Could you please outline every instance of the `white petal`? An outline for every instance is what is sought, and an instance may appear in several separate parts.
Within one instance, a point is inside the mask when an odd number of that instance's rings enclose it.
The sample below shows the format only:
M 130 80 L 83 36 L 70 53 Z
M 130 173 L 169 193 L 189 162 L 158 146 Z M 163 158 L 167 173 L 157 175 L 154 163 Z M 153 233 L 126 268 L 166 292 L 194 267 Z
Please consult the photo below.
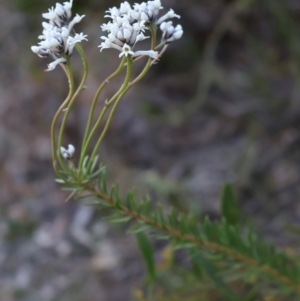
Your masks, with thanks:
M 57 65 L 61 63 L 65 63 L 66 61 L 66 59 L 62 58 L 60 58 L 58 59 L 53 62 L 49 64 L 48 65 L 48 69 L 44 70 L 48 72 L 49 71 L 51 71 L 55 69 Z
M 68 26 L 68 30 L 71 31 L 75 24 L 80 22 L 85 15 L 80 16 L 77 14 L 73 19 Z
M 129 39 L 132 33 L 132 31 L 128 30 L 130 29 L 124 28 L 124 37 L 126 40 Z
M 150 57 L 154 59 L 157 59 L 158 57 L 158 53 L 157 51 L 149 50 L 147 51 L 138 51 L 133 54 L 133 58 L 134 57 L 145 55 Z
M 68 147 L 68 152 L 71 156 L 72 157 L 75 151 L 75 147 L 71 144 L 69 144 Z
M 180 18 L 180 16 L 176 14 L 175 14 L 174 10 L 170 9 L 170 11 L 157 20 L 156 23 L 157 25 L 161 23 L 167 19 L 174 18 L 174 17 L 179 18 Z

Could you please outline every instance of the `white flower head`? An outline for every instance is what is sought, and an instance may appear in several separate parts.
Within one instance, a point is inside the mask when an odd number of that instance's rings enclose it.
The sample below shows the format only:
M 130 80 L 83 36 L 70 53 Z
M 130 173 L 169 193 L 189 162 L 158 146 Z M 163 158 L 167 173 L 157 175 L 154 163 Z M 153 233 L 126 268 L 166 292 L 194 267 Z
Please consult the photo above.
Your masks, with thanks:
M 49 64 L 48 63 L 48 69 L 44 71 L 50 71 L 54 70 L 57 65 L 66 61 L 66 56 L 71 56 L 73 50 L 76 43 L 81 42 L 86 39 L 87 36 L 82 33 L 78 34 L 73 34 L 73 28 L 75 24 L 80 22 L 85 15 L 79 16 L 78 14 L 71 20 L 72 15 L 71 11 L 73 0 L 68 1 L 70 2 L 64 2 L 64 4 L 57 3 L 55 8 L 50 8 L 47 13 L 42 14 L 43 17 L 49 21 L 47 22 L 42 22 L 43 30 L 42 34 L 37 38 L 42 41 L 40 41 L 37 46 L 32 46 L 30 49 L 40 57 L 44 58 L 49 56 L 55 59 L 55 61 Z
M 164 21 L 170 18 L 181 18 L 172 9 L 160 18 L 158 18 L 159 11 L 163 8 L 160 0 L 147 1 L 149 2 L 135 3 L 132 8 L 129 3 L 126 1 L 121 4 L 119 8 L 116 7 L 110 8 L 105 16 L 111 19 L 108 23 L 101 25 L 102 31 L 108 31 L 108 36 L 100 36 L 103 41 L 100 45 L 100 51 L 107 48 L 113 48 L 120 51 L 119 57 L 131 55 L 133 57 L 146 55 L 154 59 L 158 58 L 158 52 L 151 50 L 135 51 L 134 48 L 139 41 L 149 38 L 149 36 L 144 35 L 145 30 L 148 30 L 151 23 L 156 25 L 164 23 L 161 29 L 163 32 L 162 40 L 168 43 L 181 37 L 183 33 L 182 27 L 179 25 L 174 28 L 171 22 L 166 22 Z
M 75 151 L 75 147 L 71 144 L 69 144 L 68 147 L 68 149 L 66 149 L 63 147 L 60 148 L 60 151 L 63 158 L 69 160 L 73 157 Z
M 175 40 L 176 40 L 180 39 L 183 34 L 183 30 L 181 25 L 177 25 L 176 27 L 173 26 L 172 21 L 167 21 L 169 22 L 165 22 L 161 23 L 160 28 L 162 31 L 162 41 L 165 41 L 166 43 L 167 44 Z

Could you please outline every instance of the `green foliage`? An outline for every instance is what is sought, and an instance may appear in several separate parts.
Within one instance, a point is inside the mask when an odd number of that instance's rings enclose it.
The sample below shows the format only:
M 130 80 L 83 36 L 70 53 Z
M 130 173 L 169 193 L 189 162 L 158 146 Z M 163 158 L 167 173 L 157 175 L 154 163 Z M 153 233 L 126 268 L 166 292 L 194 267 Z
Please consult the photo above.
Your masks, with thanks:
M 151 230 L 152 235 L 158 239 L 170 239 L 174 249 L 189 249 L 192 259 L 192 264 L 197 271 L 197 276 L 201 278 L 200 267 L 214 281 L 220 292 L 229 300 L 234 300 L 235 296 L 227 286 L 226 281 L 233 277 L 251 285 L 255 291 L 255 286 L 259 286 L 259 290 L 271 289 L 280 294 L 292 296 L 296 293 L 300 294 L 300 268 L 296 261 L 280 251 L 276 250 L 274 246 L 266 243 L 256 235 L 253 229 L 247 228 L 241 231 L 238 221 L 238 212 L 232 188 L 229 184 L 225 185 L 222 196 L 222 208 L 223 218 L 220 222 L 212 221 L 207 217 L 202 220 L 198 220 L 191 215 L 176 213 L 173 209 L 166 214 L 159 204 L 154 208 L 147 197 L 140 202 L 136 201 L 133 190 L 124 199 L 120 198 L 117 184 L 108 190 L 106 183 L 106 172 L 104 167 L 100 166 L 97 170 L 95 166 L 88 172 L 79 172 L 74 168 L 69 169 L 68 184 L 73 196 L 82 197 L 86 193 L 97 198 L 92 204 L 100 209 L 110 209 L 111 215 L 106 218 L 113 223 L 126 223 L 130 221 L 137 221 L 130 227 L 129 232 L 136 235 L 141 254 L 146 264 L 149 279 L 154 280 L 155 272 L 152 246 L 143 232 Z
M 239 212 L 236 199 L 234 193 L 233 189 L 231 184 L 227 183 L 225 183 L 223 187 L 221 199 L 221 209 L 222 215 L 230 225 L 234 225 L 238 224 L 239 220 Z
M 196 249 L 192 249 L 190 252 L 191 256 L 195 262 L 197 262 L 199 266 L 203 266 L 202 267 L 205 271 L 211 280 L 215 283 L 223 297 L 226 298 L 223 300 L 236 301 L 238 300 L 238 298 L 229 288 L 219 275 L 217 270 L 211 262 L 202 256 L 201 252 L 200 251 Z
M 146 266 L 147 270 L 147 275 L 148 277 L 147 282 L 150 284 L 154 282 L 155 280 L 155 267 L 154 252 L 151 243 L 145 234 L 141 232 L 135 234 L 141 255 L 142 256 Z

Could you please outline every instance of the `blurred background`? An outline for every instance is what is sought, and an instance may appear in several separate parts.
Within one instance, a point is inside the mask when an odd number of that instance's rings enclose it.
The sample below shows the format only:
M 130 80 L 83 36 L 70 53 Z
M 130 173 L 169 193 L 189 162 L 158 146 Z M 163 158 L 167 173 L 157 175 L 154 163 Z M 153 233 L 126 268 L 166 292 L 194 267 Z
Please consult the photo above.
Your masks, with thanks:
M 261 234 L 281 248 L 292 251 L 298 246 L 296 236 L 288 230 L 300 224 L 300 147 L 300 0 L 188 0 L 184 1 L 164 0 L 162 4 L 166 10 L 173 8 L 182 18 L 174 24 L 181 23 L 185 31 L 182 39 L 171 45 L 158 64 L 154 66 L 143 80 L 127 94 L 120 105 L 100 152 L 101 161 L 108 167 L 109 183 L 119 182 L 123 193 L 135 186 L 139 196 L 149 193 L 153 199 L 199 215 L 209 214 L 213 218 L 218 218 L 220 193 L 224 182 L 233 183 L 237 194 L 242 214 L 258 228 Z M 41 32 L 42 13 L 56 3 L 49 0 L 1 0 L 0 7 L 0 182 L 0 301 L 36 301 L 130 300 L 134 297 L 141 300 L 145 270 L 134 239 L 118 226 L 110 226 L 101 218 L 102 213 L 73 201 L 65 203 L 66 195 L 55 182 L 52 168 L 49 131 L 52 118 L 67 93 L 68 87 L 65 76 L 59 68 L 49 73 L 43 71 L 49 61 L 39 58 L 30 51 L 30 46 L 38 43 L 37 37 Z M 90 103 L 97 87 L 118 65 L 118 52 L 113 50 L 99 50 L 104 11 L 121 2 L 97 0 L 74 0 L 73 12 L 87 15 L 75 29 L 88 35 L 89 42 L 82 42 L 91 66 L 86 90 L 81 94 L 71 115 L 66 131 L 65 144 L 72 143 L 79 148 Z M 155 243 L 156 256 L 162 270 L 171 256 L 167 244 Z M 122 83 L 122 76 L 108 85 L 100 99 L 98 108 Z M 179 274 L 166 285 L 174 291 L 180 290 L 185 280 Z M 72 60 L 78 82 L 81 75 L 81 61 L 75 53 Z M 136 75 L 145 62 L 141 60 L 134 66 Z M 184 265 L 185 257 L 175 254 L 175 260 Z M 212 295 L 209 300 L 223 300 Z M 162 297 L 158 300 L 177 300 Z

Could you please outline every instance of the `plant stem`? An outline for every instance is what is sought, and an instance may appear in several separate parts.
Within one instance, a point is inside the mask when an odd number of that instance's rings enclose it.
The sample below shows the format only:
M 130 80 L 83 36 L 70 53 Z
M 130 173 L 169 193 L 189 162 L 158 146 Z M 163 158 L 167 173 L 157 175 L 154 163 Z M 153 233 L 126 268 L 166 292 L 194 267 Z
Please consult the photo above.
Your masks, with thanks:
M 80 55 L 83 63 L 84 69 L 83 76 L 81 82 L 76 91 L 69 102 L 68 105 L 67 109 L 64 115 L 60 129 L 58 140 L 58 146 L 57 150 L 59 159 L 61 164 L 65 169 L 65 165 L 62 157 L 60 153 L 60 148 L 62 144 L 62 139 L 67 120 L 72 107 L 75 101 L 79 94 L 82 90 L 86 81 L 88 73 L 88 64 L 83 50 L 79 44 L 76 44 L 76 48 Z
M 65 100 L 61 105 L 57 111 L 52 121 L 51 128 L 51 141 L 52 155 L 52 159 L 53 167 L 56 173 L 57 174 L 61 176 L 61 175 L 56 165 L 57 161 L 56 162 L 57 156 L 60 158 L 59 152 L 58 154 L 56 150 L 55 134 L 55 130 L 57 121 L 59 117 L 64 109 L 68 104 L 70 101 L 73 94 L 74 88 L 74 84 L 73 75 L 70 62 L 70 58 L 68 56 L 67 61 L 67 71 L 66 74 L 68 78 L 69 84 L 69 92 Z M 64 71 L 66 71 L 65 69 L 64 69 L 63 67 Z
M 82 164 L 84 159 L 86 155 L 87 150 L 92 138 L 108 110 L 110 105 L 116 100 L 116 102 L 113 107 L 107 121 L 105 126 L 95 146 L 91 156 L 89 159 L 88 170 L 92 163 L 94 157 L 107 131 L 112 119 L 112 117 L 119 103 L 126 92 L 134 85 L 145 76 L 151 66 L 153 59 L 149 58 L 147 63 L 143 70 L 137 78 L 130 83 L 129 83 L 133 62 L 131 57 L 129 62 L 127 58 L 127 73 L 125 80 L 123 84 L 119 90 L 105 105 L 89 135 L 88 132 L 90 128 L 95 107 L 98 97 L 108 80 L 113 78 L 119 74 L 122 70 L 125 65 L 123 59 L 118 69 L 105 81 L 101 84 L 96 93 L 94 98 L 89 116 L 88 121 L 87 127 L 84 135 L 82 147 L 79 164 L 79 168 L 82 168 Z M 151 45 L 151 50 L 155 49 L 156 39 L 156 25 L 151 23 L 150 28 L 152 34 Z M 128 72 L 130 70 L 130 75 Z
M 98 88 L 93 99 L 91 107 L 89 114 L 88 120 L 84 136 L 81 150 L 81 154 L 79 163 L 79 167 L 81 167 L 83 161 L 90 141 L 87 143 L 88 136 L 90 129 L 95 109 L 99 96 L 106 85 L 107 84 L 118 75 L 120 74 L 124 67 L 125 59 L 125 57 L 123 57 L 119 66 L 116 71 L 106 78 Z M 100 123 L 102 119 L 105 113 L 105 111 L 103 115 L 101 112 L 101 118 Z
M 125 93 L 126 93 L 128 89 L 126 88 L 128 87 L 132 71 L 132 57 L 128 55 L 127 60 L 127 71 L 125 79 L 123 84 L 121 88 L 117 93 L 108 103 L 107 107 L 112 101 L 115 97 L 118 97 L 109 115 L 108 119 L 102 132 L 98 140 L 95 145 L 94 149 L 89 160 L 88 166 L 87 169 L 88 171 L 91 167 L 91 165 L 101 143 L 110 125 L 113 116 L 115 112 L 117 107 Z M 105 113 L 107 109 L 107 108 L 104 108 L 103 111 L 103 117 Z

